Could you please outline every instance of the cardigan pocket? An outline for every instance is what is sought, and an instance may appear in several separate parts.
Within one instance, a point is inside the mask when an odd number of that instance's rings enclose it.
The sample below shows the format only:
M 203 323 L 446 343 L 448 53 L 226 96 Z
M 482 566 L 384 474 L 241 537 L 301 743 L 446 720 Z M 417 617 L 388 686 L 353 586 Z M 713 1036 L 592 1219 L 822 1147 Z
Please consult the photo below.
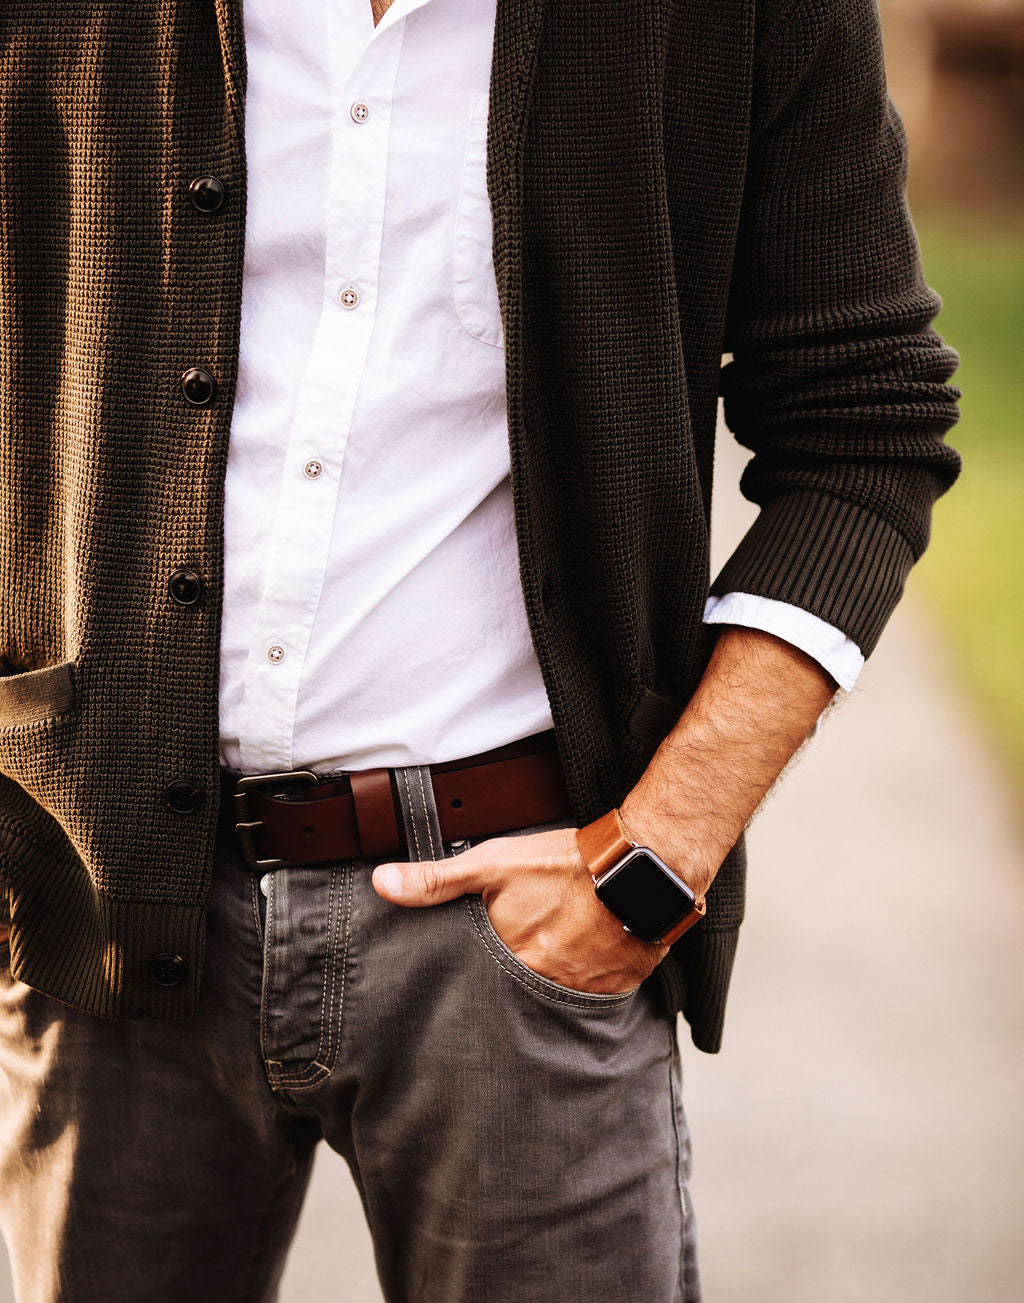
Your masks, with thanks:
M 672 729 L 682 713 L 682 708 L 667 697 L 641 685 L 630 706 L 627 717 L 627 725 L 632 736 L 649 748 L 652 752 Z
M 42 722 L 66 713 L 75 705 L 76 693 L 73 662 L 67 662 L 32 670 L 0 675 L 0 729 Z
M 504 337 L 496 284 L 492 250 L 493 228 L 486 178 L 487 130 L 489 96 L 483 94 L 472 97 L 461 183 L 455 218 L 453 242 L 453 292 L 455 309 L 461 323 L 468 333 L 485 343 L 497 347 L 503 346 Z

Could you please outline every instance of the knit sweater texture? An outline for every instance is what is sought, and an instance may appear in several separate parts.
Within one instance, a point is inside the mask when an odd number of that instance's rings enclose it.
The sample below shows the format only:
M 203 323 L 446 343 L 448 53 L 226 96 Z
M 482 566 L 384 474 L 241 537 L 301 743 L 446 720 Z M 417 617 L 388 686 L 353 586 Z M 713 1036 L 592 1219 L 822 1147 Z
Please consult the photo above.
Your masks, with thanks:
M 488 138 L 495 263 L 505 334 L 512 481 L 523 594 L 577 820 L 590 821 L 624 798 L 695 688 L 710 650 L 701 614 L 708 591 L 740 590 L 797 604 L 841 629 L 870 654 L 928 537 L 932 501 L 955 480 L 959 459 L 943 439 L 956 417 L 955 356 L 930 326 L 940 304 L 925 284 L 905 198 L 906 137 L 887 95 L 874 0 L 498 0 Z M 10 919 L 13 975 L 54 997 L 104 1017 L 184 1018 L 195 1010 L 204 962 L 204 908 L 212 869 L 219 775 L 218 668 L 223 552 L 223 492 L 238 351 L 245 223 L 245 49 L 240 0 L 103 0 L 57 7 L 7 0 L 0 9 L 0 811 L 0 915 Z M 709 893 L 707 917 L 676 945 L 657 973 L 701 1050 L 718 1050 L 744 898 L 743 846 L 729 855 Z M 733 432 L 753 454 L 741 484 L 761 513 L 712 585 L 707 555 L 718 392 Z M 228 198 L 215 214 L 191 206 L 188 183 L 203 173 L 221 178 Z M 193 365 L 212 372 L 218 392 L 206 408 L 184 402 L 180 376 Z M 206 596 L 189 608 L 170 600 L 167 578 L 180 566 L 202 575 Z M 192 814 L 172 811 L 163 794 L 179 778 L 199 784 L 206 797 Z M 158 954 L 182 956 L 184 980 L 161 986 Z

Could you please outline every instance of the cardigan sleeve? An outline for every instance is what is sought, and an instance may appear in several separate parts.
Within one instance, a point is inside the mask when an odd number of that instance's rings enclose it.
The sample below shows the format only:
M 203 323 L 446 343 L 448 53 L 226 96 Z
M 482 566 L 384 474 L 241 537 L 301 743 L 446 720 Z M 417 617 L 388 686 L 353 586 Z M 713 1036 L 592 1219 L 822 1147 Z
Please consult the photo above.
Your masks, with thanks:
M 943 438 L 957 418 L 958 391 L 947 383 L 960 360 L 930 325 L 942 303 L 924 282 L 917 240 L 906 204 L 906 136 L 887 91 L 875 0 L 794 0 L 765 36 L 758 57 L 748 173 L 730 293 L 726 346 L 733 359 L 721 373 L 727 425 L 753 454 L 740 482 L 743 493 L 760 506 L 760 514 L 711 587 L 712 594 L 741 591 L 796 605 L 840 629 L 868 656 L 901 595 L 908 571 L 927 546 L 932 504 L 959 474 L 959 457 Z

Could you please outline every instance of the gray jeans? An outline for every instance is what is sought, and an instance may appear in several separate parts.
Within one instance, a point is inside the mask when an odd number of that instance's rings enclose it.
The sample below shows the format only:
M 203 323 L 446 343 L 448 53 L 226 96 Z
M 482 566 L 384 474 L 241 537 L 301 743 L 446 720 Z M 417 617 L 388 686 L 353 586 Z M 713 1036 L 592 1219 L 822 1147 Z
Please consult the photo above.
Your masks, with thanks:
M 347 1159 L 363 1200 L 385 1297 L 392 1303 L 694 1303 L 700 1298 L 688 1180 L 690 1159 L 674 1021 L 663 1011 L 655 978 L 624 997 L 575 992 L 535 975 L 499 940 L 477 895 L 417 911 L 386 904 L 372 891 L 369 861 L 276 870 L 264 884 L 231 851 L 217 850 L 200 1013 L 189 1022 L 102 1022 L 14 982 L 0 948 L 0 1222 L 9 1244 L 20 1303 L 245 1303 L 273 1299 L 320 1139 Z M 406 831 L 420 858 L 441 858 L 467 846 L 441 843 L 429 785 L 415 768 L 398 771 Z

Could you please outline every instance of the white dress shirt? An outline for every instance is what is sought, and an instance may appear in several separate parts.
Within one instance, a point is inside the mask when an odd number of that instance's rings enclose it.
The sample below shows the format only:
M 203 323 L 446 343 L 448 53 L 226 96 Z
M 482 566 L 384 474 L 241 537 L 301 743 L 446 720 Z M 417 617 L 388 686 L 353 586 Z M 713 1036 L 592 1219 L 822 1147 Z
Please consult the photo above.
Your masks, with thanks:
M 252 772 L 433 763 L 476 753 L 551 727 L 551 714 L 524 611 L 512 514 L 502 332 L 491 255 L 491 220 L 486 188 L 486 124 L 495 0 L 395 0 L 375 29 L 369 0 L 292 0 L 286 15 L 276 0 L 246 0 L 248 190 L 239 372 L 225 491 L 225 565 L 220 694 L 221 762 Z M 848 688 L 863 658 L 843 634 L 803 611 L 742 593 L 710 600 L 706 618 L 764 628 L 801 646 Z

